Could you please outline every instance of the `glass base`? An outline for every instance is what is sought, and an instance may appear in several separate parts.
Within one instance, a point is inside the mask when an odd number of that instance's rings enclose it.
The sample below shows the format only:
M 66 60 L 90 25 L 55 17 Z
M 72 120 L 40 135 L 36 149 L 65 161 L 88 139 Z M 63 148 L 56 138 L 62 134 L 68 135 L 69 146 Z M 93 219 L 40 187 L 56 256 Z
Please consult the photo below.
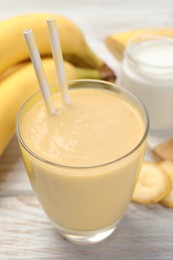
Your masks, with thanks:
M 98 243 L 102 241 L 111 235 L 115 230 L 119 221 L 114 224 L 105 228 L 97 230 L 89 231 L 76 231 L 63 229 L 56 225 L 57 228 L 61 235 L 69 241 L 75 244 L 83 245 L 92 244 Z

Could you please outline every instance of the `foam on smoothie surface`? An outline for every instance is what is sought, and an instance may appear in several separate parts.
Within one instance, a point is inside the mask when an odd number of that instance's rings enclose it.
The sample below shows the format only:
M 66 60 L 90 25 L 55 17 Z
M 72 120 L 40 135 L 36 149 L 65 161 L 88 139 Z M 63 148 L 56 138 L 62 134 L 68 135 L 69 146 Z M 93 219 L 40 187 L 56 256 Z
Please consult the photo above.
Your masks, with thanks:
M 34 105 L 26 114 L 22 120 L 21 129 L 21 134 L 26 144 L 33 152 L 46 159 L 59 164 L 69 166 L 91 166 L 98 165 L 110 162 L 123 156 L 134 148 L 142 138 L 144 126 L 141 117 L 132 104 L 130 104 L 118 96 L 109 91 L 94 89 L 78 89 L 70 90 L 71 104 L 64 107 L 61 102 L 59 94 L 54 95 L 54 101 L 58 106 L 59 115 L 55 116 L 49 115 L 42 100 Z

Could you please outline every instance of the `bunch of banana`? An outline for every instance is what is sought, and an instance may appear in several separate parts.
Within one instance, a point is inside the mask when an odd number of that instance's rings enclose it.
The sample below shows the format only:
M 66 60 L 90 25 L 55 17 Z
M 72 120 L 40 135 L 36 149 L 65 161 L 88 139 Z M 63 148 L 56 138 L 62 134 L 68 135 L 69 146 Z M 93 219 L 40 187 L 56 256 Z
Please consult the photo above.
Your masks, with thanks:
M 71 21 L 63 17 L 50 14 L 31 14 L 14 17 L 1 22 L 0 23 L 0 98 L 1 102 L 0 109 L 0 156 L 15 132 L 15 122 L 18 111 L 22 104 L 35 92 L 39 89 L 35 74 L 31 63 L 29 59 L 29 55 L 22 32 L 25 28 L 32 28 L 39 48 L 40 53 L 43 58 L 43 65 L 50 85 L 57 85 L 56 75 L 53 61 L 51 57 L 51 51 L 47 27 L 46 24 L 46 19 L 52 17 L 56 19 L 60 36 L 61 45 L 64 59 L 67 60 L 64 62 L 66 75 L 68 80 L 83 78 L 92 78 L 109 80 L 114 78 L 113 72 L 105 65 L 103 61 L 96 56 L 88 46 L 82 33 L 78 27 Z M 7 111 L 9 112 L 7 116 Z
M 171 37 L 173 37 L 173 30 L 171 29 L 164 29 L 160 28 L 156 29 L 152 28 L 154 29 L 141 29 L 133 30 L 125 32 L 121 32 L 110 35 L 105 38 L 104 42 L 107 47 L 114 56 L 120 60 L 123 58 L 124 51 L 128 43 L 128 41 L 136 34 L 140 34 L 138 33 L 144 34 L 161 35 Z
M 29 55 L 22 32 L 25 28 L 32 28 L 36 39 L 41 56 L 47 56 L 51 55 L 51 51 L 46 20 L 51 17 L 56 19 L 58 27 L 63 55 L 64 59 L 80 67 L 99 69 L 106 66 L 100 58 L 95 55 L 88 45 L 81 31 L 78 26 L 68 19 L 64 17 L 56 15 L 50 14 L 27 14 L 25 15 L 17 16 L 0 22 L 0 74 L 11 66 L 29 58 Z M 112 72 L 110 69 L 110 76 L 112 76 Z

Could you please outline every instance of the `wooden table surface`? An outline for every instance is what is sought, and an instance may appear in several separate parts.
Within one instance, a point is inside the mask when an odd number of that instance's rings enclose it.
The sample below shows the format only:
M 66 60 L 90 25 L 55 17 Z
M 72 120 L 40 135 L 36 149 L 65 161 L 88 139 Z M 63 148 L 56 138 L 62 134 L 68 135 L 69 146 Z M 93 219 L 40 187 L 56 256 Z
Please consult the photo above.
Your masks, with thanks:
M 67 259 L 82 260 L 89 259 L 94 260 L 98 259 L 107 260 L 115 259 L 120 260 L 150 260 L 154 259 L 161 260 L 173 259 L 173 210 L 165 208 L 160 205 L 144 206 L 131 203 L 123 219 L 119 225 L 115 233 L 105 241 L 99 244 L 90 246 L 80 246 L 74 245 L 63 239 L 52 225 L 42 210 L 37 199 L 33 193 L 24 168 L 17 142 L 15 136 L 0 159 L 0 260 L 27 259 Z M 129 29 L 136 28 L 154 26 L 173 26 L 173 0 L 80 0 L 48 0 L 32 0 L 24 2 L 23 0 L 0 0 L 1 11 L 0 15 L 0 19 L 4 19 L 13 15 L 30 12 L 55 12 L 66 16 L 77 22 L 83 31 L 91 47 L 118 73 L 119 64 L 109 53 L 103 45 L 102 40 L 108 34 Z

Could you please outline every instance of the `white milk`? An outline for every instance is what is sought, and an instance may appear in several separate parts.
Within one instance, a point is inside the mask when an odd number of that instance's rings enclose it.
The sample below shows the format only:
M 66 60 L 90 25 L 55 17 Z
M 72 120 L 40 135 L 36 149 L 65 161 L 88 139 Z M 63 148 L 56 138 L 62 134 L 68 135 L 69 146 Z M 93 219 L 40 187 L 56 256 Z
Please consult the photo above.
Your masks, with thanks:
M 126 50 L 124 59 L 122 65 L 120 81 L 121 85 L 132 92 L 141 99 L 146 106 L 148 110 L 150 118 L 150 130 L 156 132 L 163 134 L 173 131 L 173 61 L 173 40 L 167 37 L 149 36 L 141 37 L 139 40 L 139 35 L 136 39 L 134 38 L 129 44 Z

